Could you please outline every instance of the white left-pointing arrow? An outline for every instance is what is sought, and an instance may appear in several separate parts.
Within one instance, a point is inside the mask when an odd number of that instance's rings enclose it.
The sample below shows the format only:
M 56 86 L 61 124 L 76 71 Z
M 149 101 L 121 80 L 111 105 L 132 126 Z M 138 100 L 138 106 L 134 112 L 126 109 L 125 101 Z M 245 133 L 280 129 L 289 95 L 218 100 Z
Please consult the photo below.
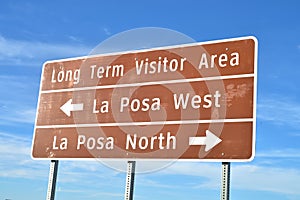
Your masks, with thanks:
M 208 151 L 221 142 L 222 140 L 219 138 L 214 134 L 211 131 L 207 130 L 206 131 L 206 137 L 189 137 L 189 145 L 206 145 L 205 148 L 206 153 Z
M 81 111 L 83 110 L 83 106 L 82 102 L 81 104 L 72 104 L 72 99 L 69 99 L 65 104 L 60 107 L 60 108 L 69 118 L 71 115 L 71 111 Z

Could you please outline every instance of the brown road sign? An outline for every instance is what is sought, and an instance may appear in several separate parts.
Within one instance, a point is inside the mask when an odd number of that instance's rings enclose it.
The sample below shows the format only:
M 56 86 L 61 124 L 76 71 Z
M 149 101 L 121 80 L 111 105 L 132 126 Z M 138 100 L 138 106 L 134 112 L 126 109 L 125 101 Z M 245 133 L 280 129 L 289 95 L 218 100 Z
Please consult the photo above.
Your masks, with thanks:
M 253 37 L 239 38 L 143 50 L 76 58 L 46 62 L 43 67 L 32 151 L 32 156 L 37 159 L 94 158 L 139 159 L 196 159 L 206 161 L 248 161 L 254 158 L 255 144 L 255 132 L 257 40 Z

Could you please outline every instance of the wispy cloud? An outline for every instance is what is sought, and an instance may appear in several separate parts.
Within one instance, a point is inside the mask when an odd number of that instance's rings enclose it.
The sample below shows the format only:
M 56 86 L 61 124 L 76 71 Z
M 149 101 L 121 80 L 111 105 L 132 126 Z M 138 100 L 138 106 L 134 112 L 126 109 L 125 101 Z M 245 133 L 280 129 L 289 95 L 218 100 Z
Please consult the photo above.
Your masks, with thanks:
M 14 109 L 15 110 L 10 110 L 5 112 L 1 111 L 0 113 L 5 115 L 1 115 L 0 118 L 0 124 L 9 125 L 16 125 L 16 123 L 26 123 L 33 124 L 35 120 L 36 110 L 35 108 L 22 108 L 22 106 L 19 106 Z
M 106 28 L 103 28 L 104 33 L 108 36 L 112 34 L 111 33 L 109 29 L 105 27 Z
M 299 127 L 300 122 L 300 104 L 291 100 L 287 98 L 279 97 L 273 98 L 263 99 L 259 101 L 258 105 L 257 106 L 257 117 L 262 120 L 267 121 L 269 121 L 278 124 L 286 124 Z
M 72 41 L 77 42 L 82 42 L 82 40 L 78 37 L 71 35 L 67 37 Z
M 297 161 L 300 157 L 300 149 L 280 149 L 278 150 L 273 150 L 269 151 L 261 152 L 256 155 L 257 157 L 266 158 L 276 158 L 293 159 L 297 159 Z
M 35 108 L 37 99 L 38 83 L 33 82 L 31 78 L 23 76 L 12 76 L 0 75 L 0 90 L 4 95 L 1 96 L 0 103 L 0 124 L 11 124 L 15 125 L 17 121 L 17 123 L 34 123 L 35 116 L 36 110 Z
M 17 40 L 4 37 L 0 35 L 0 59 L 1 65 L 20 65 L 24 66 L 40 64 L 42 60 L 65 58 L 63 57 L 83 56 L 88 54 L 91 50 L 91 48 L 84 46 L 80 45 L 68 44 L 46 43 L 37 41 L 29 41 Z
M 47 180 L 48 176 L 50 161 L 31 160 L 31 138 L 27 136 L 20 136 L 16 133 L 8 133 L 0 132 L 0 155 L 1 159 L 0 170 L 0 177 L 12 178 L 31 179 Z M 59 165 L 59 181 L 62 191 L 67 192 L 73 190 L 69 183 L 72 183 L 73 187 L 80 185 L 86 185 L 88 187 L 99 185 L 107 187 L 111 187 L 111 185 L 120 184 L 120 185 L 124 182 L 122 178 L 123 174 L 117 174 L 111 169 L 105 167 L 98 162 L 92 161 L 88 161 L 84 162 L 80 161 L 61 161 Z M 99 182 L 99 180 L 107 180 L 104 182 Z

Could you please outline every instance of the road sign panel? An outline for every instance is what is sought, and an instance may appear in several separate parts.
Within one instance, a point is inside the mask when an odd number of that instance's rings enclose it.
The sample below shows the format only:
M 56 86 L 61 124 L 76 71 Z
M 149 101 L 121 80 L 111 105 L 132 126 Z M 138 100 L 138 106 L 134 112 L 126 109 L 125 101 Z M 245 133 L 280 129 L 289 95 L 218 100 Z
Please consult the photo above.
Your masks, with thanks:
M 194 159 L 212 161 L 248 161 L 254 157 L 255 137 L 256 68 L 257 44 L 255 37 L 244 37 L 232 39 L 127 52 L 99 55 L 46 62 L 43 67 L 32 151 L 32 156 L 37 159 L 92 158 L 153 159 Z

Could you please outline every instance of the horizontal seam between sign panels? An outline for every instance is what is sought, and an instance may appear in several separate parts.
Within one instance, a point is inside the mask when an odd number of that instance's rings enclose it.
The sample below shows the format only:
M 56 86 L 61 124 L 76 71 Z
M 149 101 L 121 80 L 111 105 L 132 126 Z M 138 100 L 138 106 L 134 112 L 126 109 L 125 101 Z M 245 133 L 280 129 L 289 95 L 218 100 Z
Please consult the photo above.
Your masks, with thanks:
M 72 128 L 95 127 L 99 127 L 128 126 L 132 126 L 153 125 L 172 125 L 179 124 L 177 125 L 186 124 L 194 124 L 215 123 L 222 123 L 243 122 L 252 122 L 255 120 L 252 118 L 241 118 L 237 119 L 221 119 L 201 120 L 185 120 L 179 121 L 181 120 L 173 121 L 161 121 L 141 122 L 129 122 L 109 123 L 104 123 L 84 124 L 75 124 L 55 125 L 37 125 L 35 128 L 45 129 L 50 128 Z
M 134 87 L 139 86 L 137 87 L 154 85 L 169 84 L 181 83 L 194 82 L 206 81 L 221 80 L 228 79 L 245 78 L 254 77 L 254 72 L 250 74 L 228 75 L 224 76 L 217 76 L 201 78 L 180 79 L 176 80 L 170 80 L 146 82 L 134 83 L 123 84 L 107 85 L 84 87 L 62 89 L 48 90 L 44 90 L 40 92 L 43 93 L 56 93 L 61 92 L 76 91 L 93 90 L 104 89 L 115 88 Z

